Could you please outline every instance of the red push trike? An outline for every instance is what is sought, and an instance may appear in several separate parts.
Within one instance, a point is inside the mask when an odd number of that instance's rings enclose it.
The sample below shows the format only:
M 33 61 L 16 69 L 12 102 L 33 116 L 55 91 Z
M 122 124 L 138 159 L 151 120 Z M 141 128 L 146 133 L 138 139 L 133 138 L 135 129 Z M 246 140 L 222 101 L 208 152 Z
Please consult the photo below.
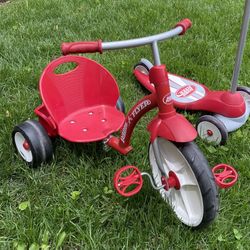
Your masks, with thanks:
M 22 158 L 32 166 L 36 166 L 52 158 L 53 151 L 50 137 L 59 136 L 69 141 L 82 143 L 96 141 L 102 141 L 110 147 L 125 155 L 132 150 L 130 141 L 134 127 L 143 115 L 154 108 L 159 108 L 158 115 L 149 123 L 148 128 L 150 135 L 149 158 L 153 174 L 153 179 L 149 174 L 143 173 L 149 176 L 153 186 L 159 191 L 165 201 L 170 204 L 179 219 L 185 224 L 191 227 L 202 227 L 214 220 L 218 211 L 218 194 L 215 179 L 204 156 L 195 143 L 193 142 L 197 135 L 195 128 L 184 117 L 176 112 L 171 98 L 167 72 L 165 66 L 160 63 L 160 57 L 157 42 L 182 34 L 190 27 L 191 23 L 187 18 L 177 24 L 175 28 L 167 32 L 143 38 L 114 42 L 79 42 L 62 44 L 62 51 L 65 56 L 59 58 L 51 62 L 45 69 L 40 80 L 40 92 L 43 104 L 34 110 L 40 121 L 28 120 L 14 128 L 13 134 L 13 142 Z M 124 112 L 124 106 L 115 80 L 112 76 L 104 67 L 90 59 L 78 56 L 65 55 L 71 53 L 103 52 L 104 50 L 119 49 L 140 46 L 151 43 L 155 64 L 149 72 L 150 81 L 155 85 L 155 91 L 149 95 L 144 97 L 135 105 L 131 109 L 125 117 Z M 142 175 L 136 167 L 126 166 L 117 172 L 114 179 L 115 187 L 121 195 L 129 196 L 139 192 L 142 186 Z M 223 172 L 223 165 L 217 174 L 222 182 L 227 186 L 227 176 L 232 180 L 236 178 L 230 168 Z M 78 65 L 74 69 L 62 74 L 56 74 L 56 69 L 61 65 L 70 62 Z M 113 132 L 121 130 L 120 137 L 111 136 Z

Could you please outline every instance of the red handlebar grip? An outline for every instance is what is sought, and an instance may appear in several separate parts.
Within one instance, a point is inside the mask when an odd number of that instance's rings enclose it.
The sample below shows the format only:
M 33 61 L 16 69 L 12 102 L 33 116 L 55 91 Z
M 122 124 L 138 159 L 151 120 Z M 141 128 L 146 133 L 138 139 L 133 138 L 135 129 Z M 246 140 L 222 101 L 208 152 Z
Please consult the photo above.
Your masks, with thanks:
M 178 35 L 182 35 L 186 33 L 185 32 L 192 26 L 192 23 L 190 19 L 186 18 L 187 19 L 184 19 L 177 23 L 175 27 L 181 26 L 183 29 L 183 31 Z
M 84 42 L 78 42 L 62 43 L 61 46 L 61 50 L 63 55 L 66 55 L 72 53 L 93 53 L 97 52 L 102 53 L 102 41 L 100 40 L 96 41 Z

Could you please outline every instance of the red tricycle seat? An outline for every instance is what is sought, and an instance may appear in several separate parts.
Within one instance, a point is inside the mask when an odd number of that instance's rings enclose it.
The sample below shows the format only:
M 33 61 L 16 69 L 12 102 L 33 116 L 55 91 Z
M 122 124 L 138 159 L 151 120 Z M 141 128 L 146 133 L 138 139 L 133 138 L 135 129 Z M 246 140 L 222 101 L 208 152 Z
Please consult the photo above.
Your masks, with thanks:
M 40 80 L 40 92 L 43 103 L 49 115 L 53 120 L 56 125 L 58 134 L 62 137 L 73 142 L 88 142 L 102 140 L 112 133 L 119 130 L 124 123 L 125 117 L 123 113 L 116 108 L 117 101 L 120 95 L 118 87 L 116 82 L 112 75 L 102 66 L 94 61 L 83 57 L 70 55 L 61 57 L 51 62 L 45 69 Z M 55 70 L 61 65 L 66 63 L 72 63 L 77 64 L 75 68 L 65 73 L 56 73 Z
M 117 109 L 107 105 L 103 105 L 99 106 L 87 108 L 84 108 L 75 112 L 71 114 L 61 121 L 58 127 L 59 134 L 66 139 L 70 141 L 79 142 L 89 142 L 94 141 L 101 140 L 105 138 L 117 129 L 119 129 L 122 124 L 124 120 L 124 115 L 119 111 Z

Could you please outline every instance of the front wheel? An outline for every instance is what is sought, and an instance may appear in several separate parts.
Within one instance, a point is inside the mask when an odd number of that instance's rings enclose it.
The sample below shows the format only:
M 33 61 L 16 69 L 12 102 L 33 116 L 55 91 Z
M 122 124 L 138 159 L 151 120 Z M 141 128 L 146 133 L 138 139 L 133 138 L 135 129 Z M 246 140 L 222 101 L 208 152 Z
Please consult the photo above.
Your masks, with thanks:
M 195 143 L 191 142 L 180 144 L 175 144 L 163 138 L 157 138 L 149 148 L 149 158 L 152 169 L 155 184 L 159 187 L 163 185 L 163 176 L 168 177 L 170 173 L 174 172 L 178 179 L 179 183 L 179 188 L 164 188 L 158 189 L 162 197 L 171 207 L 180 221 L 184 224 L 191 227 L 196 228 L 204 227 L 214 220 L 218 212 L 219 202 L 216 184 L 212 173 L 204 156 Z

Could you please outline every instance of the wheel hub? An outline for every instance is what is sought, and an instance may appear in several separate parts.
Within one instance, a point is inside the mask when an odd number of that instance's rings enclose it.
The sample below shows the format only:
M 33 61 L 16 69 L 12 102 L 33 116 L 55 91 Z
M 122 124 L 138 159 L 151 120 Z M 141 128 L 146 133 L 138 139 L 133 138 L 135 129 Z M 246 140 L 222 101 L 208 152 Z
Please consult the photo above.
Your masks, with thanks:
M 23 148 L 28 151 L 29 149 L 30 151 L 30 147 L 29 143 L 25 140 L 23 144 Z
M 172 171 L 169 172 L 169 177 L 167 178 L 163 176 L 161 177 L 162 185 L 164 185 L 164 189 L 167 191 L 171 188 L 176 188 L 174 189 L 179 190 L 180 188 L 180 183 L 178 178 L 176 174 Z
M 212 135 L 213 137 L 213 131 L 208 129 L 207 131 L 207 135 L 211 137 Z

